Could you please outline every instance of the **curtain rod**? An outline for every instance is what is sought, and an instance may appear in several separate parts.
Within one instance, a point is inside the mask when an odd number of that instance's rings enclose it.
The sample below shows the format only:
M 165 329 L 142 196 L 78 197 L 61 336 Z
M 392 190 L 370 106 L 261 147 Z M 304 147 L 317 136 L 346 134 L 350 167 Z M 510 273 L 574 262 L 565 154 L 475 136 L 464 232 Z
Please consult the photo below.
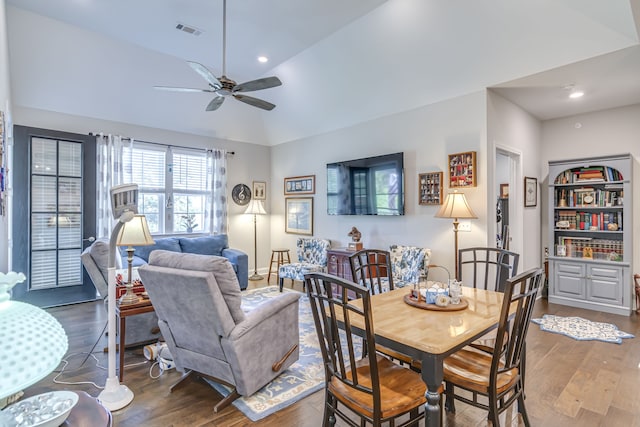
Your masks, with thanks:
M 122 139 L 127 139 L 131 141 L 132 140 L 136 142 L 141 142 L 141 143 L 157 145 L 164 146 L 172 148 L 178 148 L 195 150 L 200 151 L 207 151 L 207 149 L 178 146 L 169 144 L 147 141 L 146 141 L 129 137 L 121 136 Z M 235 156 L 235 151 L 227 151 L 226 155 Z M 96 133 L 89 132 L 89 136 L 97 136 L 100 134 Z

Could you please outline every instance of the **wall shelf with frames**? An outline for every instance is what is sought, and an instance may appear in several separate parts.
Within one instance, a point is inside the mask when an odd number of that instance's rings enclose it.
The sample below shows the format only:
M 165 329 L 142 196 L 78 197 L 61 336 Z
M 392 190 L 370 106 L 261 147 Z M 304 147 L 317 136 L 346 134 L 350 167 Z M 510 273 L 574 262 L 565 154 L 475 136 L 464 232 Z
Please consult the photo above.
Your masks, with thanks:
M 419 198 L 419 205 L 440 205 L 444 202 L 442 201 L 443 185 L 443 172 L 429 172 L 425 173 L 419 174 L 418 180 Z

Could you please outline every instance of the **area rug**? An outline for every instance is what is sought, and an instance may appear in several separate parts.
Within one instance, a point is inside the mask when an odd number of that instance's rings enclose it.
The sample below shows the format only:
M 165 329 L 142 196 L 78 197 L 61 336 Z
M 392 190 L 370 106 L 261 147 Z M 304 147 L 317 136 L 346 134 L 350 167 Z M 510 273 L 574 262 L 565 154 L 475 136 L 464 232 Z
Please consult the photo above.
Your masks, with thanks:
M 564 335 L 577 340 L 597 340 L 612 343 L 622 344 L 622 338 L 634 338 L 634 335 L 618 330 L 616 325 L 608 323 L 595 322 L 578 317 L 566 317 L 544 314 L 542 318 L 532 319 L 532 322 L 540 325 L 541 330 Z
M 232 403 L 251 420 L 256 421 L 276 412 L 319 390 L 324 387 L 324 370 L 323 363 L 312 314 L 307 296 L 302 293 L 299 303 L 299 331 L 300 335 L 299 350 L 299 360 L 292 365 L 279 376 L 257 392 L 250 396 L 237 399 Z M 277 286 L 267 287 L 244 291 L 242 297 L 242 307 L 245 312 L 259 305 L 268 299 L 281 295 Z M 208 381 L 214 389 L 224 396 L 229 395 L 230 389 L 212 381 Z M 283 292 L 297 292 L 284 287 Z M 361 341 L 356 339 L 356 343 Z

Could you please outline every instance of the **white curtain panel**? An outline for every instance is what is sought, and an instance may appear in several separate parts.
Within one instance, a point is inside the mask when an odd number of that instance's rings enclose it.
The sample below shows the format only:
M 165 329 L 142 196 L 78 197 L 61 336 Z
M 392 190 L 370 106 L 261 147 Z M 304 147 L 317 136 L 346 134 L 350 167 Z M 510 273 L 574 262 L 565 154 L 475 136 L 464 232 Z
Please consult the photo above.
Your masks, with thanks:
M 115 135 L 106 135 L 100 134 L 96 136 L 97 164 L 96 213 L 96 226 L 98 238 L 104 237 L 109 238 L 115 222 L 111 212 L 110 194 L 109 192 L 111 187 L 124 183 L 124 174 L 132 171 L 124 171 L 124 164 L 132 165 L 132 161 L 124 162 L 124 147 L 131 147 L 133 143 L 133 139 L 125 138 Z M 132 149 L 127 151 L 131 153 Z
M 227 180 L 227 151 L 222 149 L 214 149 L 212 150 L 207 150 L 207 178 L 208 192 L 207 201 L 205 209 L 205 221 L 209 225 L 209 229 L 212 234 L 226 234 L 228 229 Z

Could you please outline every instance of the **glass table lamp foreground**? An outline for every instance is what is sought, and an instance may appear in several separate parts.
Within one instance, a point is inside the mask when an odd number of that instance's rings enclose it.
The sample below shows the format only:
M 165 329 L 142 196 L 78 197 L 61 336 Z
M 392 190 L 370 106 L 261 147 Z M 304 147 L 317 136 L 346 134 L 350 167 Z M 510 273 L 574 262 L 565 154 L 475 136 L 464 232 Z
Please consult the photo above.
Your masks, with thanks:
M 27 277 L 22 273 L 9 272 L 0 274 L 0 403 L 19 392 L 41 380 L 49 374 L 57 367 L 68 348 L 68 342 L 66 334 L 60 323 L 47 312 L 31 304 L 11 300 L 9 292 L 13 286 L 24 281 Z

